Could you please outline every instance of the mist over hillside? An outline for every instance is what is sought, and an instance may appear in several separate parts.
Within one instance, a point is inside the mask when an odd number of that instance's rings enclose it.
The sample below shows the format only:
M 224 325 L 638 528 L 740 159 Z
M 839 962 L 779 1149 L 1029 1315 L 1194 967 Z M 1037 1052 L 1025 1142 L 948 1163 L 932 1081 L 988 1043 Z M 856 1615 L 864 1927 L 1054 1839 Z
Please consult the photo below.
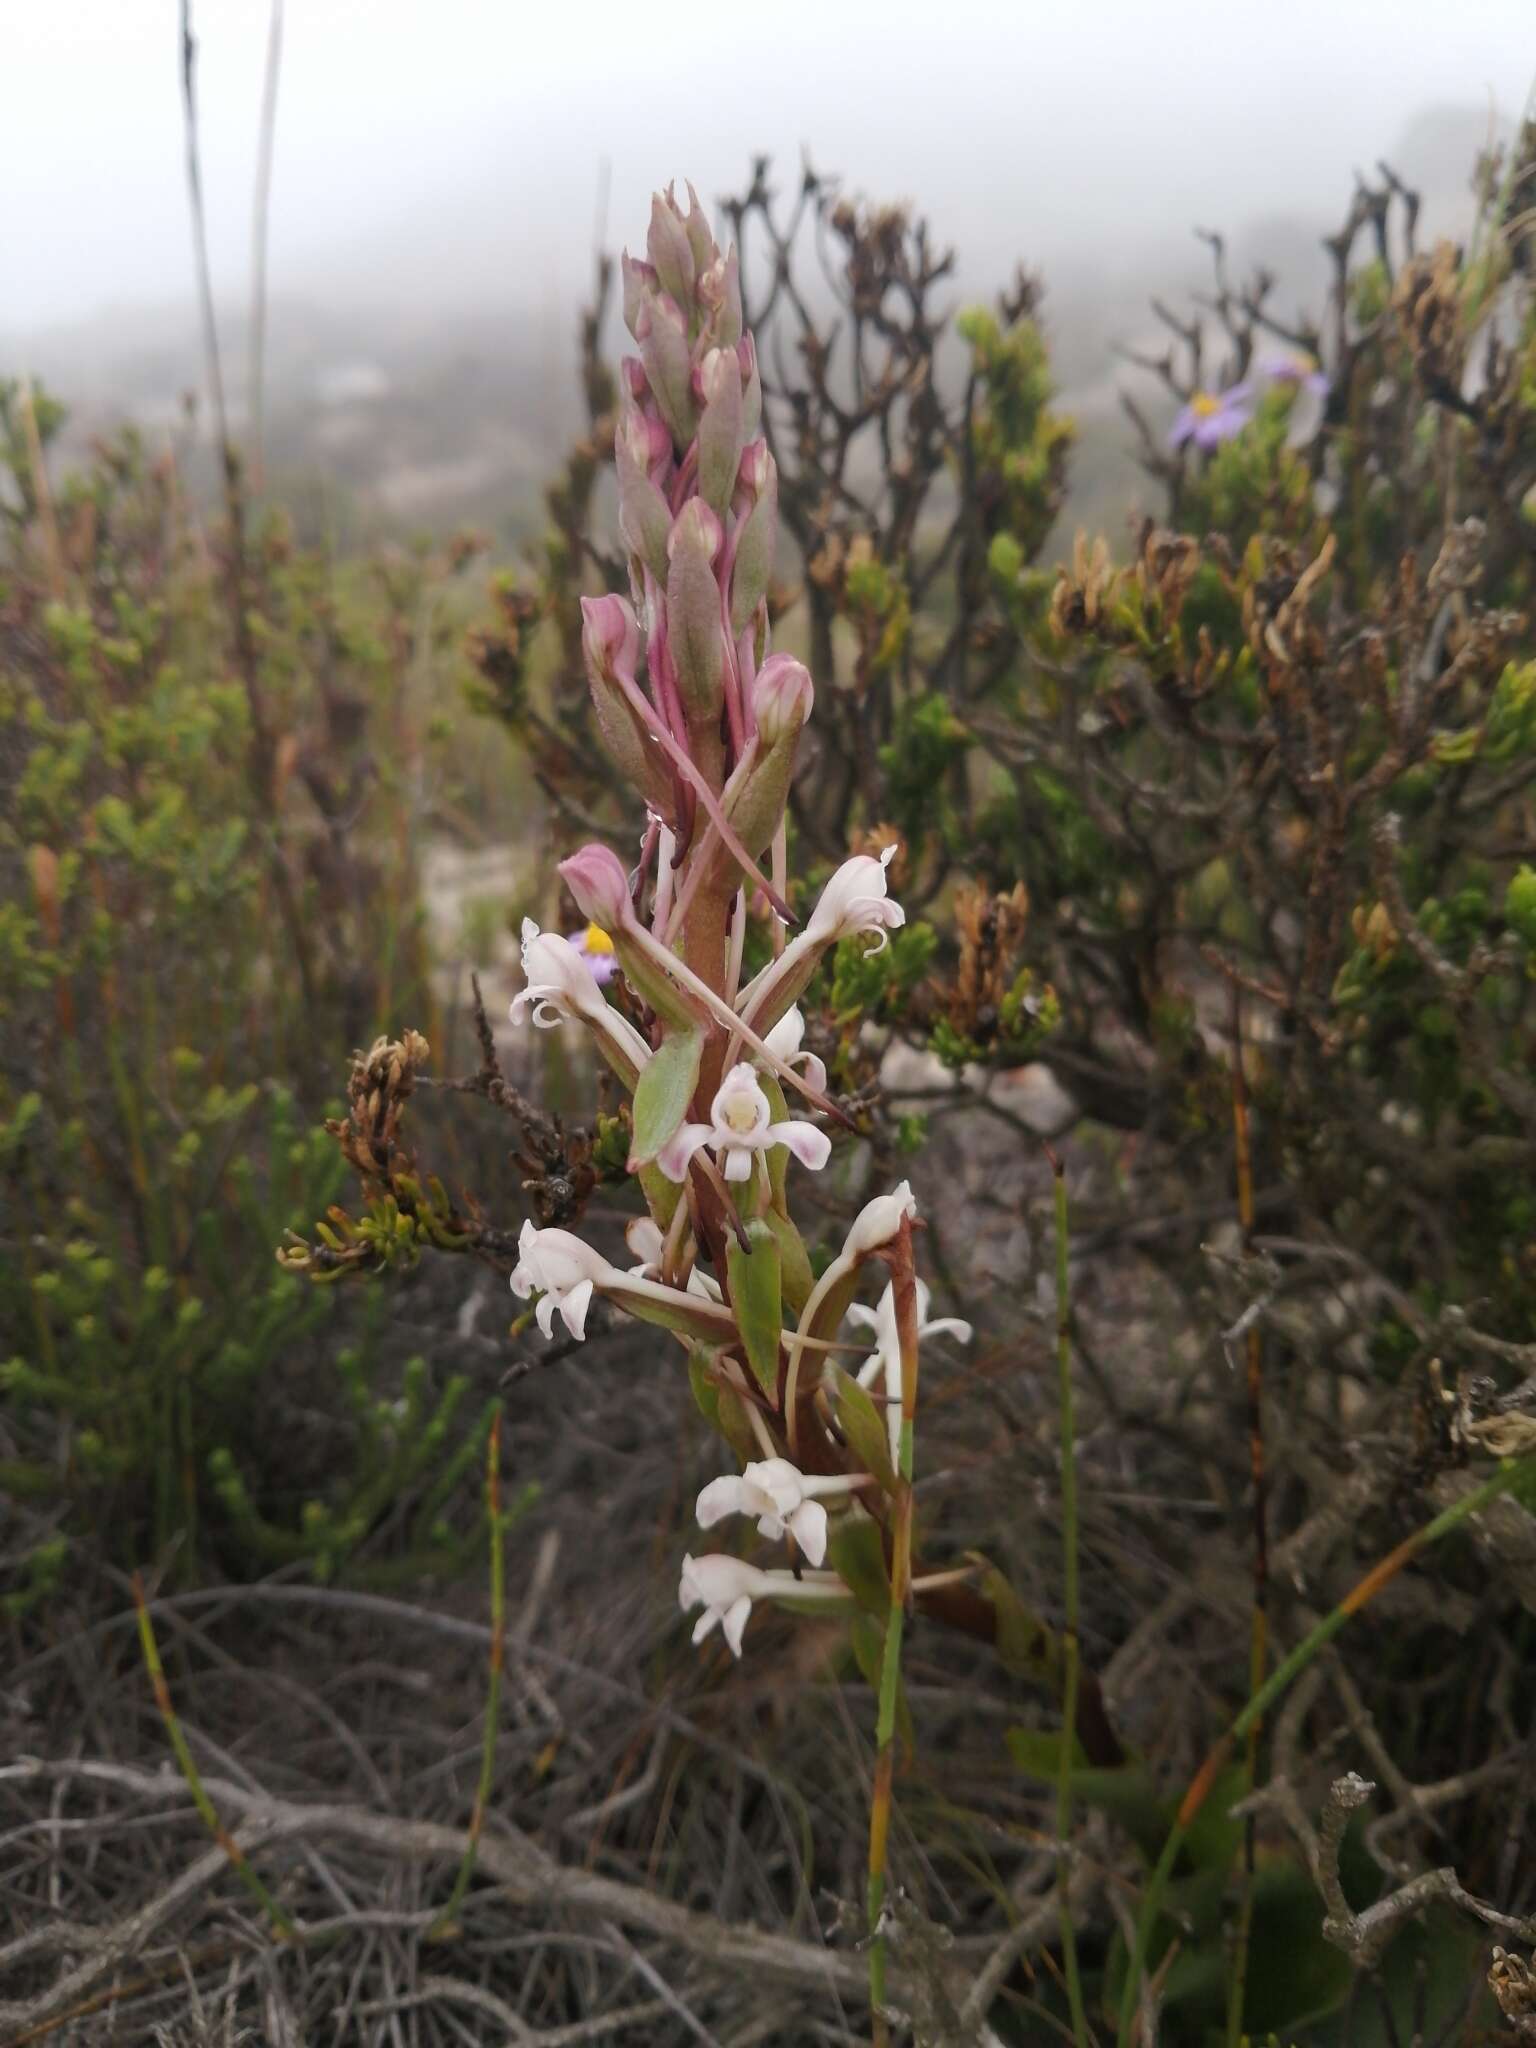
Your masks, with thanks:
M 527 273 L 469 259 L 464 218 L 483 219 L 484 193 L 475 212 L 444 202 L 436 244 L 420 211 L 368 223 L 339 257 L 329 284 L 272 291 L 267 320 L 266 480 L 296 506 L 302 519 L 338 537 L 479 523 L 512 540 L 537 526 L 540 487 L 582 419 L 573 348 L 581 287 L 551 274 L 530 301 Z M 1235 277 L 1262 265 L 1277 276 L 1276 307 L 1286 313 L 1320 303 L 1329 265 L 1321 243 L 1344 217 L 1354 165 L 1332 165 L 1336 203 L 1225 214 L 1219 179 L 1195 219 L 1169 213 L 1156 234 L 1117 235 L 1108 219 L 1088 247 L 1064 242 L 1048 201 L 1024 191 L 977 218 L 935 209 L 934 238 L 957 251 L 953 304 L 989 294 L 1022 262 L 1045 283 L 1043 314 L 1063 403 L 1077 415 L 1081 435 L 1062 527 L 1118 516 L 1136 504 L 1140 474 L 1118 395 L 1132 391 L 1160 421 L 1172 408 L 1152 377 L 1126 360 L 1125 350 L 1159 354 L 1168 338 L 1149 307 L 1154 296 L 1186 312 L 1210 283 L 1210 257 L 1195 228 L 1222 231 Z M 133 304 L 39 330 L 23 343 L 0 325 L 0 371 L 26 366 L 70 405 L 66 457 L 123 419 L 175 442 L 193 477 L 207 470 L 209 431 L 193 397 L 204 384 L 199 329 L 190 303 Z M 1464 236 L 1472 220 L 1471 165 L 1496 132 L 1484 109 L 1430 104 L 1404 124 L 1388 161 L 1422 196 L 1421 237 Z M 232 428 L 243 427 L 248 307 L 231 294 L 220 312 Z M 892 196 L 864 183 L 851 161 L 843 189 L 878 200 Z M 792 192 L 800 166 L 776 164 L 773 182 Z M 606 351 L 620 348 L 618 310 L 611 306 Z

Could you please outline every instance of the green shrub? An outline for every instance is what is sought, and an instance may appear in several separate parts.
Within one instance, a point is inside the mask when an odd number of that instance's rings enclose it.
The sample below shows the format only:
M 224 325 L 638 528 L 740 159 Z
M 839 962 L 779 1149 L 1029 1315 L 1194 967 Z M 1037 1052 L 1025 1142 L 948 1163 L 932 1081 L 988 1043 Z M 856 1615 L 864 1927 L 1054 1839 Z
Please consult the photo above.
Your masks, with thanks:
M 48 1592 L 78 1539 L 123 1564 L 173 1557 L 178 1573 L 304 1557 L 332 1571 L 390 1509 L 415 1500 L 408 1549 L 421 1557 L 457 1547 L 436 1468 L 458 1473 L 489 1419 L 464 1424 L 461 1383 L 434 1390 L 408 1374 L 409 1430 L 396 1428 L 376 1318 L 356 1322 L 272 1261 L 273 1243 L 334 1201 L 344 1169 L 314 1119 L 332 1087 L 334 1043 L 369 1038 L 399 1003 L 420 1015 L 430 999 L 410 837 L 399 829 L 414 624 L 447 577 L 429 560 L 339 571 L 297 550 L 277 517 L 248 535 L 206 527 L 182 501 L 174 468 L 126 433 L 50 502 L 38 496 L 20 390 L 0 385 L 0 503 L 12 508 L 0 531 L 0 1490 L 27 1520 L 12 1605 Z M 335 1410 L 326 1456 L 304 1447 L 299 1386 L 308 1405 Z M 46 396 L 31 403 L 43 445 L 62 415 Z

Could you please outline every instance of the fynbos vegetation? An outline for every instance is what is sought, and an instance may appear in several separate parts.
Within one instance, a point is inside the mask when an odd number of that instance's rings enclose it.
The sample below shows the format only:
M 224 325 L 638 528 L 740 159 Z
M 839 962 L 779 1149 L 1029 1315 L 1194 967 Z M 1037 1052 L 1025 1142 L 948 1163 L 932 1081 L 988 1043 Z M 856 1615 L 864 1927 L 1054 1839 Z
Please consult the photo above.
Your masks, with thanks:
M 69 1557 L 288 1575 L 251 1595 L 490 1651 L 487 1715 L 420 1733 L 420 1778 L 384 1788 L 368 1750 L 346 1798 L 312 1806 L 188 1746 L 149 1617 L 178 1599 L 139 1602 L 158 1703 L 203 1818 L 255 1880 L 295 2011 L 357 1999 L 359 1887 L 409 1867 L 413 1917 L 370 1999 L 462 2000 L 540 2038 L 720 2039 L 1195 2044 L 1528 2040 L 1536 2027 L 1530 1634 L 1536 1606 L 1536 834 L 1536 227 L 1536 127 L 1479 167 L 1467 244 L 1419 246 L 1416 198 L 1390 170 L 1357 187 L 1317 317 L 1280 318 L 1272 279 L 1235 280 L 1217 240 L 1210 297 L 1161 312 L 1170 340 L 1130 408 L 1159 515 L 1052 548 L 1075 432 L 1054 402 L 1041 286 L 1022 273 L 991 307 L 949 312 L 950 258 L 911 212 L 853 204 L 809 171 L 786 206 L 759 162 L 720 243 L 694 193 L 655 199 L 644 258 L 601 268 L 580 351 L 590 428 L 549 490 L 547 537 L 467 635 L 472 713 L 510 731 L 546 806 L 507 1031 L 475 996 L 476 1069 L 439 1078 L 398 777 L 404 621 L 442 564 L 398 568 L 351 623 L 280 526 L 207 540 L 130 446 L 55 504 L 46 493 L 47 402 L 9 392 L 5 655 L 8 1052 L 0 1124 L 10 1175 L 6 1472 L 26 1501 L 12 1609 L 25 1675 L 81 1594 Z M 341 1394 L 297 1516 L 278 1512 L 270 1400 L 300 1350 Z M 366 1576 L 461 1575 L 491 1541 L 491 1627 L 354 1592 Z M 464 1302 L 430 1367 L 379 1364 L 391 1312 L 419 1318 L 427 1286 Z M 86 1963 L 26 1982 L 0 2017 L 35 2027 L 103 1978 Z M 346 1106 L 317 1133 L 316 1074 L 356 1043 Z M 512 1145 L 497 1165 L 443 1149 L 478 1116 Z M 609 370 L 606 314 L 615 283 L 635 352 Z M 479 1338 L 488 1275 L 513 1329 Z M 418 1800 L 465 1768 L 444 1819 Z

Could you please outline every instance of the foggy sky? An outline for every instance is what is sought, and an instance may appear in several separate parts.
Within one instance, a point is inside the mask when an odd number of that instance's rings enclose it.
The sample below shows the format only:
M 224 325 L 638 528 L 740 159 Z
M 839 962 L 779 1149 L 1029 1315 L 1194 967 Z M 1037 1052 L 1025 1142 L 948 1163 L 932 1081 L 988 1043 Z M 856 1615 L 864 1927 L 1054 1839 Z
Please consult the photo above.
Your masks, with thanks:
M 792 178 L 802 145 L 856 187 L 884 197 L 913 196 L 981 264 L 1121 261 L 1194 222 L 1340 210 L 1352 165 L 1370 166 L 1424 106 L 1458 104 L 1517 114 L 1536 68 L 1536 0 L 1120 0 L 900 5 L 897 0 L 669 0 L 288 0 L 272 219 L 271 290 L 365 313 L 368 306 L 566 305 L 587 281 L 601 160 L 610 162 L 609 238 L 640 244 L 652 186 L 688 174 L 708 203 L 741 183 L 751 151 L 772 151 Z M 183 167 L 175 0 L 0 0 L 0 332 L 17 341 L 115 307 L 189 302 L 192 276 Z M 220 297 L 242 303 L 249 273 L 251 188 L 269 0 L 201 0 L 195 11 L 211 236 Z

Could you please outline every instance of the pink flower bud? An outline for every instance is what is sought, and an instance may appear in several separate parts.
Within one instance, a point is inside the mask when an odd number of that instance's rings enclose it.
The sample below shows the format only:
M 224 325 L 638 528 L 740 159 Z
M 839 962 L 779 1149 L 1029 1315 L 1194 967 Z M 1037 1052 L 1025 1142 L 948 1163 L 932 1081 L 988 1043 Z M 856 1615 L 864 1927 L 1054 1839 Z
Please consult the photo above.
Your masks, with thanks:
M 623 357 L 621 361 L 621 373 L 626 394 L 636 405 L 642 404 L 650 395 L 650 387 L 642 362 L 636 357 Z
M 702 552 L 709 563 L 713 563 L 720 550 L 723 538 L 723 525 L 709 507 L 699 499 L 689 499 L 673 523 L 668 542 L 668 556 L 674 558 L 681 548 Z
M 809 718 L 814 700 L 814 688 L 810 674 L 805 665 L 790 655 L 780 653 L 769 657 L 758 674 L 753 693 L 753 707 L 757 730 L 764 745 L 771 747 L 798 734 Z
M 755 503 L 772 484 L 776 484 L 776 467 L 765 438 L 758 438 L 744 447 L 738 473 L 739 485 Z
M 668 537 L 667 626 L 679 690 L 691 730 L 705 731 L 719 720 L 723 700 L 726 646 L 721 613 L 721 594 L 712 565 L 724 539 L 721 523 L 701 498 L 692 498 L 685 504 Z
M 694 261 L 695 275 L 703 273 L 715 260 L 718 253 L 708 219 L 701 206 L 695 189 L 690 181 L 685 181 L 689 200 L 689 208 L 684 223 Z
M 618 857 L 607 847 L 595 842 L 588 844 L 559 864 L 559 871 L 583 916 L 595 922 L 611 933 L 619 929 L 631 916 L 630 890 L 627 875 Z
M 692 438 L 697 426 L 697 410 L 692 391 L 692 361 L 685 319 L 676 301 L 666 294 L 647 289 L 642 298 L 634 330 L 646 376 L 661 413 L 679 448 L 684 448 Z
M 633 678 L 639 653 L 639 625 L 632 608 L 622 596 L 611 594 L 598 598 L 583 596 L 581 602 L 583 621 L 582 638 L 583 654 L 589 670 L 608 680 L 618 671 Z
M 742 447 L 742 390 L 739 364 L 734 351 L 715 348 L 705 355 L 699 376 L 705 402 L 698 429 L 698 473 L 700 493 L 711 508 L 723 517 L 733 494 Z
M 652 264 L 631 259 L 626 250 L 621 257 L 622 303 L 625 326 L 638 341 L 636 322 L 643 293 L 647 286 L 654 288 L 658 285 L 657 274 Z
M 666 498 L 655 479 L 652 466 L 658 439 L 662 446 L 663 462 L 671 456 L 671 438 L 663 424 L 630 409 L 618 430 L 615 449 L 620 505 L 620 526 L 627 546 L 661 583 L 667 574 L 667 544 L 672 519 Z
M 762 413 L 762 399 L 761 384 L 754 339 L 751 334 L 743 334 L 736 350 L 741 372 L 743 397 L 742 430 L 744 443 L 753 439 L 760 433 Z
M 719 347 L 735 347 L 742 335 L 742 311 L 737 253 L 733 245 L 726 257 L 719 257 L 699 274 L 696 286 L 696 296 L 705 313 L 710 332 Z
M 666 194 L 653 194 L 651 219 L 647 237 L 647 254 L 663 291 L 670 294 L 680 308 L 692 304 L 696 269 L 693 246 L 670 185 Z
M 737 529 L 730 599 L 731 630 L 737 636 L 744 632 L 766 594 L 772 573 L 777 531 L 777 471 L 764 441 L 752 443 L 740 467 L 743 492 L 752 494 L 755 500 L 744 514 Z
M 740 384 L 740 368 L 734 357 L 734 352 L 718 348 L 709 349 L 699 366 L 698 379 L 701 397 L 706 404 L 715 400 L 734 384 L 737 389 Z M 734 365 L 734 381 L 730 374 Z
M 637 406 L 630 405 L 625 408 L 619 431 L 619 442 L 624 451 L 637 466 L 654 476 L 671 460 L 673 453 L 671 436 L 660 419 Z
M 783 818 L 793 772 L 798 736 L 810 714 L 815 694 L 807 667 L 793 657 L 781 653 L 770 657 L 759 671 L 752 692 L 751 706 L 758 745 L 749 766 L 744 762 L 731 779 L 726 796 L 726 812 L 742 844 L 755 859 L 769 843 Z M 725 874 L 735 872 L 722 862 Z
M 631 700 L 639 642 L 639 625 L 629 604 L 617 595 L 596 599 L 583 597 L 583 652 L 594 712 L 608 752 L 625 783 L 642 794 L 649 807 L 663 817 L 670 816 L 675 802 L 674 786 L 658 747 Z

